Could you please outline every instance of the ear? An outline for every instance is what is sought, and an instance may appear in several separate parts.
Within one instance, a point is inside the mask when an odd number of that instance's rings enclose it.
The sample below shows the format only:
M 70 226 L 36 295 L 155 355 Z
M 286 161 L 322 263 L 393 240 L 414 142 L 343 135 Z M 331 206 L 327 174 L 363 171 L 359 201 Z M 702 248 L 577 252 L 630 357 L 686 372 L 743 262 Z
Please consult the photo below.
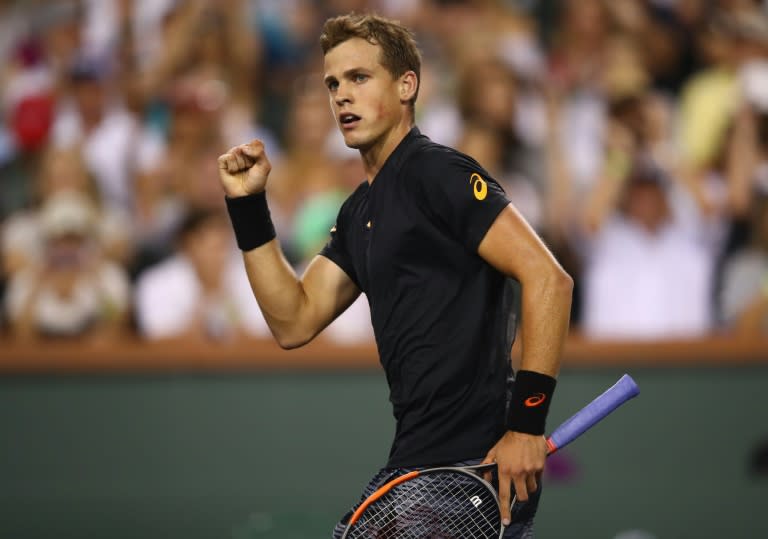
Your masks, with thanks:
M 419 84 L 419 80 L 414 71 L 409 70 L 400 77 L 399 89 L 400 93 L 400 100 L 403 102 L 407 102 L 412 100 L 416 96 Z

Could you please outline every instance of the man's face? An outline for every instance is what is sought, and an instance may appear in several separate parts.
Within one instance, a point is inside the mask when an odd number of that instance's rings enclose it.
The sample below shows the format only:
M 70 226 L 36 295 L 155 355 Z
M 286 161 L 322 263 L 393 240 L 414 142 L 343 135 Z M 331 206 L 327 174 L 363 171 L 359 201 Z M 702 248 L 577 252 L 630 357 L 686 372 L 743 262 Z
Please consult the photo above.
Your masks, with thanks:
M 332 109 L 338 126 L 348 147 L 364 150 L 370 147 L 387 135 L 391 129 L 400 123 L 407 109 L 401 101 L 401 78 L 395 79 L 380 63 L 381 48 L 359 38 L 353 38 L 336 46 L 325 55 L 325 72 L 324 81 L 329 92 Z

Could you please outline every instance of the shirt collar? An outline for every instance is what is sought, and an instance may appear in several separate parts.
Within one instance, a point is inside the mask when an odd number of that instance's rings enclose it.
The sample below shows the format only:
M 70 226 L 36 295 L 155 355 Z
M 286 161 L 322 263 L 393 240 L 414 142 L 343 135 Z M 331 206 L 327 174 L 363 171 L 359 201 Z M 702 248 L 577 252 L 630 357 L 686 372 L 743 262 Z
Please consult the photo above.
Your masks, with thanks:
M 382 173 L 392 173 L 397 174 L 405 160 L 410 153 L 410 149 L 414 146 L 415 141 L 423 137 L 418 127 L 414 126 L 410 130 L 399 143 L 387 159 L 378 173 L 376 177 L 382 176 Z

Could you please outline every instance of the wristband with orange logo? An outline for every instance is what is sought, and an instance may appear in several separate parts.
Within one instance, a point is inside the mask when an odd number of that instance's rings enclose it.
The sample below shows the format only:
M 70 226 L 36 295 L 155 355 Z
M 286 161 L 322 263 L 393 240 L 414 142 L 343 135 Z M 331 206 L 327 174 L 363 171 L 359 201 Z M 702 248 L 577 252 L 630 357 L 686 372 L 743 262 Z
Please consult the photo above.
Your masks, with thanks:
M 543 435 L 545 431 L 545 423 L 552 397 L 556 384 L 556 379 L 544 374 L 532 371 L 520 370 L 516 374 L 512 393 L 508 408 L 507 419 L 507 429 L 515 431 L 535 435 Z

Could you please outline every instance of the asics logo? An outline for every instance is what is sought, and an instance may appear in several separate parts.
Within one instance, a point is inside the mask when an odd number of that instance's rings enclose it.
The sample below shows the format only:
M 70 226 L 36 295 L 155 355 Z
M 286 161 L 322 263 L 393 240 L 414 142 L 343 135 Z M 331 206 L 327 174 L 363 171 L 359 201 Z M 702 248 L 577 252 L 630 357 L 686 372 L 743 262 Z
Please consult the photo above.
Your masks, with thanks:
M 535 407 L 541 405 L 546 399 L 546 395 L 543 393 L 536 393 L 528 398 L 524 401 L 525 407 Z
M 470 182 L 473 187 L 473 193 L 476 199 L 480 201 L 484 200 L 487 195 L 488 189 L 486 181 L 477 173 L 473 173 L 470 177 Z

